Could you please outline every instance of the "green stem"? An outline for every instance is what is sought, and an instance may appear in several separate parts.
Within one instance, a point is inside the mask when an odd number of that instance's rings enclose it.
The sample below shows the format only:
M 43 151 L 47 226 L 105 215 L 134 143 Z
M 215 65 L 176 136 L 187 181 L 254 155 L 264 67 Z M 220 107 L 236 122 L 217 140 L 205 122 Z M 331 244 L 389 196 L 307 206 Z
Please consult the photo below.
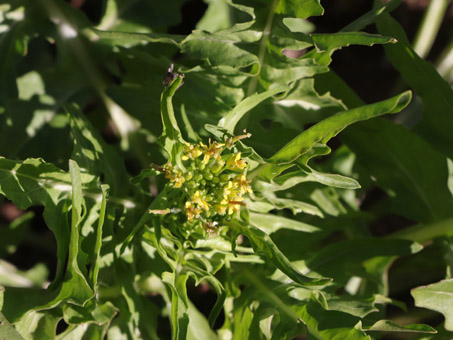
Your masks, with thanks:
M 95 249 L 94 250 L 92 263 L 94 264 L 90 273 L 90 278 L 92 282 L 93 287 L 96 287 L 97 283 L 98 276 L 99 270 L 99 260 L 101 256 L 102 237 L 103 231 L 103 227 L 106 213 L 107 199 L 109 187 L 103 183 L 102 188 L 102 200 L 99 215 L 98 223 L 96 233 Z
M 389 237 L 394 238 L 406 239 L 422 243 L 429 241 L 437 237 L 449 235 L 453 235 L 453 217 L 429 224 L 419 224 L 391 234 Z
M 425 58 L 428 54 L 433 44 L 438 32 L 447 8 L 449 4 L 450 0 L 431 0 L 429 6 L 426 11 L 423 19 L 415 38 L 414 43 L 414 49 L 421 58 Z

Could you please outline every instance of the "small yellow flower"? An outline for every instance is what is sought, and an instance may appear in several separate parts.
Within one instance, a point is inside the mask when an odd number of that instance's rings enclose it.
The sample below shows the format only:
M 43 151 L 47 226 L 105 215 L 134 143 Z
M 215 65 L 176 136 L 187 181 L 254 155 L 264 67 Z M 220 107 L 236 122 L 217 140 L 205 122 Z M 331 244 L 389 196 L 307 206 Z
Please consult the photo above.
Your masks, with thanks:
M 202 210 L 196 207 L 195 206 L 192 202 L 188 201 L 186 201 L 185 204 L 185 210 L 188 220 L 191 221 L 195 218 L 199 218 L 202 211 Z
M 170 178 L 170 181 L 174 183 L 174 187 L 176 188 L 180 188 L 184 182 L 185 180 L 181 171 L 179 171 Z
M 205 201 L 204 197 L 201 196 L 200 191 L 197 190 L 193 196 L 192 197 L 192 201 L 197 204 L 197 206 L 206 211 L 208 211 L 210 207 L 210 205 Z
M 252 190 L 249 184 L 251 180 L 247 180 L 245 175 L 243 174 L 241 175 L 237 175 L 233 180 L 235 184 L 239 187 L 241 194 L 250 193 L 252 193 Z
M 187 161 L 185 160 L 191 159 L 195 159 L 197 158 L 203 153 L 201 149 L 200 149 L 203 144 L 201 142 L 200 145 L 194 145 L 186 142 L 183 149 L 184 155 L 182 156 L 182 160 Z
M 247 164 L 245 160 L 241 159 L 241 152 L 236 153 L 238 154 L 233 154 L 232 157 L 229 158 L 227 162 L 227 168 L 229 168 L 233 170 L 243 170 L 246 166 L 247 168 Z
M 224 200 L 228 200 L 228 198 L 231 194 L 233 190 L 233 182 L 231 181 L 229 181 L 225 187 L 223 189 L 223 196 Z
M 214 210 L 215 210 L 217 214 L 221 215 L 225 215 L 226 211 L 228 207 L 228 205 L 224 204 L 217 204 L 214 206 Z
M 230 204 L 228 210 L 228 214 L 231 215 L 234 213 L 239 211 L 240 209 L 240 205 L 236 204 Z
M 204 153 L 203 164 L 207 164 L 210 158 L 214 159 L 221 160 L 220 155 L 222 153 L 224 145 L 226 144 L 222 143 L 218 143 L 217 141 L 211 142 L 211 140 L 209 140 L 209 146 L 204 146 L 205 148 Z

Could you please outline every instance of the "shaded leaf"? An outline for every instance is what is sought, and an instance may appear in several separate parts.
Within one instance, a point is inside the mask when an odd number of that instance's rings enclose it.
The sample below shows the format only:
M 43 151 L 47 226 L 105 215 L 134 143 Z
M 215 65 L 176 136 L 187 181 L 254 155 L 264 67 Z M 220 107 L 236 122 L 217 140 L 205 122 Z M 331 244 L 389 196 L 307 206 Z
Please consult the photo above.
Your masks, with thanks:
M 421 99 L 423 103 L 423 116 L 421 122 L 416 126 L 415 131 L 421 136 L 431 143 L 438 150 L 449 157 L 453 159 L 453 139 L 451 131 L 453 130 L 453 120 L 452 116 L 453 108 L 453 91 L 451 87 L 437 72 L 432 64 L 421 59 L 412 48 L 401 26 L 387 13 L 380 16 L 377 21 L 377 26 L 380 33 L 384 34 L 388 34 L 397 38 L 399 43 L 385 46 L 386 53 L 393 65 L 400 72 L 404 79 Z
M 345 132 L 341 137 L 356 154 L 358 162 L 364 166 L 370 175 L 374 177 L 377 185 L 387 191 L 392 200 L 394 211 L 410 219 L 423 222 L 433 222 L 453 215 L 453 198 L 451 193 L 445 185 L 448 179 L 448 173 L 447 162 L 444 156 L 439 153 L 423 140 L 405 128 L 385 120 L 376 120 L 371 124 L 365 122 Z
M 396 240 L 369 238 L 353 239 L 335 243 L 325 247 L 306 261 L 306 270 L 302 271 L 307 274 L 312 271 L 322 275 L 334 277 L 336 283 L 345 282 L 352 276 L 363 276 L 367 275 L 363 267 L 363 262 L 368 259 L 376 257 L 409 255 L 418 252 L 423 248 L 420 244 L 404 240 Z
M 274 266 L 279 269 L 289 277 L 296 282 L 303 285 L 324 285 L 331 281 L 327 278 L 311 278 L 301 274 L 291 263 L 277 247 L 268 235 L 259 229 L 251 226 L 243 226 L 242 224 L 235 222 L 230 222 L 231 227 L 239 234 L 245 235 L 250 241 L 255 251 L 265 256 L 270 262 Z

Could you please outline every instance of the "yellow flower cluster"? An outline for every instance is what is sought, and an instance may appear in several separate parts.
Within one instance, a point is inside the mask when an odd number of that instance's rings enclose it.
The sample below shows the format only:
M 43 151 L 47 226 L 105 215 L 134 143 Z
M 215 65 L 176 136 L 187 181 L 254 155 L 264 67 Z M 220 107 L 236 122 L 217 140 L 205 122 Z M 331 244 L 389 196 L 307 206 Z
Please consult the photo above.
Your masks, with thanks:
M 248 164 L 241 156 L 241 152 L 231 150 L 238 139 L 250 137 L 250 133 L 246 135 L 228 138 L 225 143 L 209 140 L 208 146 L 202 143 L 195 144 L 185 143 L 183 147 L 183 154 L 181 158 L 185 169 L 181 169 L 177 166 L 167 163 L 163 168 L 166 177 L 174 188 L 182 188 L 185 198 L 184 209 L 188 222 L 198 219 L 205 223 L 218 222 L 223 218 L 230 216 L 239 211 L 244 199 L 244 195 L 253 192 L 246 177 Z

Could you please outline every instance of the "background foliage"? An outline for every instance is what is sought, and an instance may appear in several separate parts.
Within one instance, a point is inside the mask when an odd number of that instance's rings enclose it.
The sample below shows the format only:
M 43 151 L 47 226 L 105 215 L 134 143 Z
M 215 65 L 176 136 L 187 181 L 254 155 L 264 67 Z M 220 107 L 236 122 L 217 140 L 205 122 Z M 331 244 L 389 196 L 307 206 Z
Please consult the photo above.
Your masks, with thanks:
M 449 9 L 447 0 L 432 1 L 423 11 L 425 19 L 408 31 L 409 39 L 401 25 L 406 6 L 397 0 L 369 3 L 367 8 L 341 15 L 341 7 L 313 0 L 206 0 L 138 1 L 108 0 L 96 2 L 14 0 L 0 3 L 0 255 L 0 339 L 37 339 L 451 339 L 453 335 L 453 238 L 453 136 L 452 45 L 438 43 L 449 31 L 442 19 Z M 178 195 L 154 166 L 178 159 L 182 141 L 225 140 L 245 130 L 253 135 L 236 145 L 250 166 L 247 174 L 253 189 L 239 215 L 212 232 L 183 229 L 184 219 L 173 205 Z M 171 63 L 185 81 L 179 89 L 179 77 L 164 91 L 163 80 Z M 169 215 L 155 215 L 147 211 L 172 209 Z

